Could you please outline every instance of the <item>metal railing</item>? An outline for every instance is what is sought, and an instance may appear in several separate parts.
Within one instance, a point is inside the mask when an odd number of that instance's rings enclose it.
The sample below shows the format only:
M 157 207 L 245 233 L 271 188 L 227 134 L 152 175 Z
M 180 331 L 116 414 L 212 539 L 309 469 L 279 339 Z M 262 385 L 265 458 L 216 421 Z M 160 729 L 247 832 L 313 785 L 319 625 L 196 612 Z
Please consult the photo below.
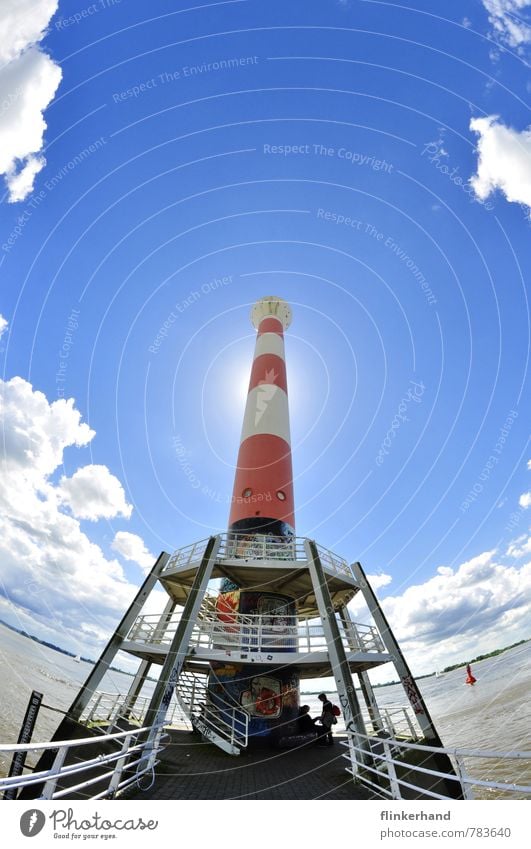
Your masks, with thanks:
M 230 532 L 218 535 L 220 542 L 218 560 L 236 560 L 241 559 L 255 561 L 281 561 L 301 564 L 308 563 L 304 544 L 307 538 L 302 537 L 278 537 L 261 534 L 247 534 Z M 204 539 L 176 551 L 171 556 L 162 573 L 184 568 L 190 564 L 198 562 L 204 555 L 209 539 Z M 353 578 L 353 573 L 347 561 L 321 545 L 316 546 L 325 570 L 332 573 Z
M 176 685 L 176 695 L 182 707 L 189 718 L 193 726 L 212 742 L 218 744 L 225 743 L 234 751 L 247 747 L 248 737 L 249 716 L 247 712 L 218 695 L 213 699 L 207 690 L 206 677 L 182 671 Z
M 204 539 L 177 550 L 171 556 L 161 574 L 171 571 L 178 568 L 182 568 L 190 564 L 201 560 L 204 555 L 208 541 L 208 539 Z
M 306 561 L 306 555 L 304 547 L 304 539 L 299 537 L 278 537 L 261 534 L 244 534 L 232 532 L 220 535 L 221 543 L 218 557 L 224 560 L 244 559 L 248 560 L 301 562 Z
M 349 763 L 347 770 L 358 781 L 369 787 L 374 794 L 380 798 L 403 799 L 411 798 L 411 791 L 424 797 L 442 800 L 455 799 L 454 795 L 437 791 L 425 785 L 437 786 L 442 789 L 438 779 L 455 782 L 464 799 L 480 798 L 487 790 L 492 799 L 493 792 L 506 794 L 510 796 L 524 798 L 531 793 L 531 786 L 499 781 L 473 776 L 468 772 L 470 762 L 481 764 L 493 759 L 510 762 L 514 769 L 516 763 L 531 759 L 531 752 L 501 752 L 439 747 L 401 741 L 391 737 L 374 737 L 358 733 L 342 744 L 350 749 L 344 756 Z M 433 755 L 447 755 L 455 770 L 454 774 L 429 767 L 428 763 L 433 763 Z M 426 778 L 424 783 L 414 783 L 415 772 Z M 472 788 L 477 788 L 476 794 L 472 792 Z
M 158 762 L 157 754 L 163 748 L 162 741 L 164 727 L 160 725 L 152 742 L 143 739 L 151 729 L 145 727 L 138 729 L 74 740 L 27 744 L 0 744 L 0 751 L 9 755 L 18 752 L 55 752 L 52 768 L 19 776 L 0 778 L 0 793 L 13 788 L 19 789 L 37 785 L 44 785 L 39 799 L 58 799 L 78 794 L 88 799 L 114 798 L 143 775 L 152 771 Z M 90 746 L 101 746 L 102 743 L 118 745 L 115 751 L 90 757 Z M 103 782 L 105 787 L 94 795 L 90 795 L 92 786 Z M 57 784 L 66 780 L 69 786 L 57 788 Z M 73 755 L 73 763 L 65 763 L 68 755 Z M 69 782 L 74 776 L 74 784 Z
M 194 627 L 190 640 L 190 646 L 203 648 L 207 650 L 225 649 L 274 653 L 287 651 L 308 654 L 327 651 L 328 647 L 323 624 L 310 620 L 298 620 L 292 615 L 247 614 L 218 612 L 207 609 L 202 611 Z M 181 618 L 181 612 L 166 615 L 154 614 L 140 615 L 126 638 L 131 641 L 164 646 L 171 643 Z M 338 626 L 344 647 L 348 652 L 385 653 L 385 647 L 375 626 L 352 622 L 345 624 L 338 619 Z
M 142 725 L 144 721 L 151 699 L 147 697 L 138 697 L 134 700 L 123 694 L 95 691 L 91 697 L 80 718 L 80 722 L 90 727 L 103 725 L 114 726 L 121 717 L 131 724 Z M 168 710 L 165 720 L 165 726 L 175 728 L 189 728 L 190 726 L 186 716 L 177 702 L 173 701 Z

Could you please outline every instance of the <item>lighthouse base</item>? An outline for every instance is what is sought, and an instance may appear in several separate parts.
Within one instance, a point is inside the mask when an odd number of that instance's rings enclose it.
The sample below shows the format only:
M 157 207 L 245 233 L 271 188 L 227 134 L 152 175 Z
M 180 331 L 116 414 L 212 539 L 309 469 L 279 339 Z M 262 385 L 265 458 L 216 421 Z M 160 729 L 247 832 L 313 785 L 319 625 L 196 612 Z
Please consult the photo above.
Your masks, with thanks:
M 280 738 L 295 732 L 299 710 L 299 677 L 298 670 L 292 667 L 280 669 L 257 665 L 216 664 L 212 663 L 208 684 L 208 694 L 210 702 L 222 714 L 228 705 L 241 707 L 249 714 L 249 745 L 259 742 L 269 742 L 273 744 Z

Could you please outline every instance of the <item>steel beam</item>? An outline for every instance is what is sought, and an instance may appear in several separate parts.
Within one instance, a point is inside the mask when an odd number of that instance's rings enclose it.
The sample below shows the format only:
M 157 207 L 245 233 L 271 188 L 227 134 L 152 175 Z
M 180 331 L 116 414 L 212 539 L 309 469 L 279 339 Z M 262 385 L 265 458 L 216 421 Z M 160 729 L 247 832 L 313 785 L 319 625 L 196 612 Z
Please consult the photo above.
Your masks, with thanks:
M 355 575 L 359 583 L 367 605 L 397 672 L 407 697 L 412 707 L 427 742 L 431 745 L 443 746 L 416 682 L 413 677 L 395 637 L 373 591 L 368 582 L 361 564 L 357 562 L 351 565 Z
M 378 733 L 383 729 L 383 724 L 375 696 L 367 672 L 363 671 L 357 673 L 364 699 L 374 731 Z M 353 623 L 350 612 L 345 604 L 339 608 L 339 614 L 344 626 L 345 632 L 350 646 L 354 651 L 359 651 L 359 648 L 352 637 L 350 636 Z
M 305 540 L 309 571 L 318 608 L 321 619 L 328 648 L 328 653 L 346 726 L 350 755 L 353 771 L 357 772 L 357 764 L 361 759 L 366 762 L 370 754 L 361 755 L 354 750 L 354 745 L 358 746 L 362 751 L 366 751 L 367 745 L 364 737 L 357 736 L 367 734 L 338 625 L 324 570 L 314 541 Z
M 145 726 L 151 728 L 146 742 L 148 750 L 153 745 L 156 735 L 165 719 L 175 687 L 188 652 L 190 639 L 214 566 L 221 541 L 220 536 L 209 538 L 203 557 L 199 565 L 172 642 L 170 646 L 144 720 Z
M 77 721 L 110 666 L 131 628 L 169 559 L 169 554 L 162 552 L 144 581 L 108 643 L 67 712 L 68 716 Z

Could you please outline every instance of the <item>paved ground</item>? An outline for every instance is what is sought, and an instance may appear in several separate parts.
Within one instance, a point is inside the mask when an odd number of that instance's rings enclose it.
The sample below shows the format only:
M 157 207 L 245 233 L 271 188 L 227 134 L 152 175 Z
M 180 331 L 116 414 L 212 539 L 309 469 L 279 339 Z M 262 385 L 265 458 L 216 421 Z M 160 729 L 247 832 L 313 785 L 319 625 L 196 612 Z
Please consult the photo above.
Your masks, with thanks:
M 203 743 L 197 735 L 183 731 L 171 733 L 172 741 L 162 754 L 154 785 L 144 793 L 134 785 L 123 797 L 129 799 L 265 799 L 288 799 L 292 800 L 325 799 L 344 800 L 369 798 L 367 791 L 354 783 L 345 769 L 347 762 L 341 755 L 347 750 L 338 742 L 343 738 L 337 737 L 333 747 L 302 747 L 298 749 L 275 751 L 266 748 L 244 753 L 236 757 L 228 755 L 210 743 Z M 140 783 L 143 788 L 150 783 L 149 776 L 144 776 Z

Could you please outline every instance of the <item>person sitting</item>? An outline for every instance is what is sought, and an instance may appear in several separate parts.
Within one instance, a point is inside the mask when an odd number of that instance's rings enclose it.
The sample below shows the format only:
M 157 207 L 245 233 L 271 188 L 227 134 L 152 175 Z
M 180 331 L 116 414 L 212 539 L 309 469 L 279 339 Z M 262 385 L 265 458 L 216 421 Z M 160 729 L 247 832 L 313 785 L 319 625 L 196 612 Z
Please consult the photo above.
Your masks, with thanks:
M 300 708 L 297 723 L 297 729 L 299 734 L 309 734 L 313 736 L 317 736 L 317 731 L 315 727 L 314 722 L 309 713 L 310 709 L 308 705 L 305 705 Z

